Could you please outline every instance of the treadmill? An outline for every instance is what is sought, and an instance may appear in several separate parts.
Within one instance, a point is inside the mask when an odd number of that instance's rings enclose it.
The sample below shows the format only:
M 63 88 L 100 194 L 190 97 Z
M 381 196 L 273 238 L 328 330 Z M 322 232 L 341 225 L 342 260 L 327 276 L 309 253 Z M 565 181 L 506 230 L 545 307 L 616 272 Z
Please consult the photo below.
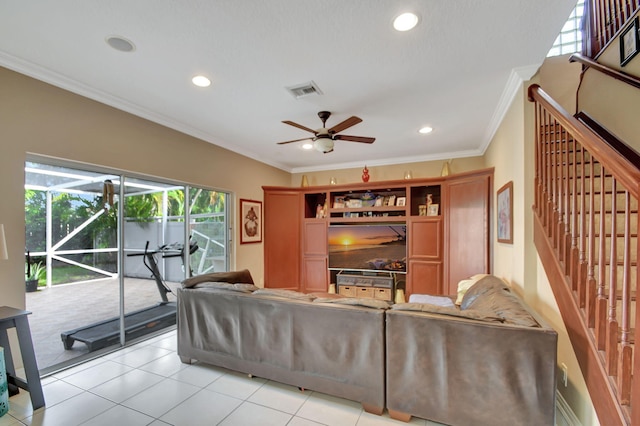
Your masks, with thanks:
M 144 252 L 127 254 L 128 257 L 135 256 L 143 256 L 143 263 L 151 272 L 162 300 L 155 305 L 125 314 L 125 336 L 128 341 L 167 327 L 176 324 L 176 302 L 170 302 L 167 297 L 167 293 L 172 293 L 171 289 L 164 283 L 155 258 L 155 254 L 161 254 L 162 258 L 181 257 L 184 265 L 184 246 L 176 244 L 172 245 L 164 245 L 156 250 L 150 251 L 148 240 Z M 89 352 L 95 351 L 105 347 L 119 343 L 120 337 L 120 316 L 110 319 L 98 322 L 72 330 L 60 333 L 65 350 L 71 349 L 75 341 L 80 341 L 87 345 Z M 190 255 L 198 249 L 197 243 L 190 242 Z

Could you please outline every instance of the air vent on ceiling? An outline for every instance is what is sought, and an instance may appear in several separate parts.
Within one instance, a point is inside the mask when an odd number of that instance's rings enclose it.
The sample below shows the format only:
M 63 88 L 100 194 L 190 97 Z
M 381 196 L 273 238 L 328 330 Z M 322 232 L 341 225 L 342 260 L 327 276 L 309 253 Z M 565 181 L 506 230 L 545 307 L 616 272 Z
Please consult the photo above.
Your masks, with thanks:
M 299 98 L 311 95 L 322 95 L 322 91 L 318 87 L 315 82 L 311 81 L 310 82 L 294 86 L 286 87 L 286 90 L 296 98 Z

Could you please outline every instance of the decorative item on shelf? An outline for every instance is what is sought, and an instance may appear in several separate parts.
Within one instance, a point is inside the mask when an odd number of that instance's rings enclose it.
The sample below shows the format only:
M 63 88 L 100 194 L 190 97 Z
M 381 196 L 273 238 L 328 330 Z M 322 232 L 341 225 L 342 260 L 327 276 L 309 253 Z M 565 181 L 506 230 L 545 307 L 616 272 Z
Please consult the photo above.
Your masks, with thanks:
M 317 204 L 316 213 L 316 218 L 323 218 L 324 216 L 323 207 L 321 204 Z
M 375 206 L 378 207 L 382 206 L 384 201 L 384 197 L 382 196 L 377 196 L 374 203 Z
M 375 196 L 372 192 L 368 191 L 366 193 L 362 195 L 361 199 L 363 208 L 364 207 L 369 207 L 374 206 L 375 202 Z
M 397 197 L 396 206 L 405 206 L 406 204 L 406 197 Z
M 308 179 L 306 175 L 304 175 L 302 176 L 301 187 L 307 187 L 309 186 Z
M 330 185 L 336 185 L 337 183 L 337 179 L 334 177 L 330 177 Z
M 412 174 L 411 170 L 409 170 L 404 172 L 404 179 L 412 179 Z
M 370 178 L 369 173 L 369 171 L 366 165 L 365 166 L 363 170 L 362 177 L 362 181 L 364 182 L 368 182 Z
M 427 206 L 425 205 L 420 205 L 418 206 L 419 216 L 426 216 L 427 214 Z
M 433 195 L 431 194 L 427 194 L 426 197 L 426 203 L 427 209 L 433 202 Z
M 450 173 L 450 164 L 452 160 L 447 160 L 443 165 L 441 173 L 441 176 L 448 176 Z
M 396 291 L 394 302 L 395 303 L 404 303 L 406 302 L 405 297 L 404 290 L 401 288 L 397 288 Z
M 328 293 L 333 294 L 337 293 L 336 292 L 336 284 L 333 284 L 333 283 L 329 285 L 329 288 Z
M 395 206 L 396 198 L 396 196 L 394 195 L 390 195 L 388 201 L 388 206 Z
M 344 208 L 345 206 L 345 201 L 344 197 L 336 197 L 333 204 L 333 208 L 335 209 L 340 208 Z
M 437 204 L 432 204 L 428 206 L 427 211 L 427 216 L 438 216 L 439 214 L 439 205 Z

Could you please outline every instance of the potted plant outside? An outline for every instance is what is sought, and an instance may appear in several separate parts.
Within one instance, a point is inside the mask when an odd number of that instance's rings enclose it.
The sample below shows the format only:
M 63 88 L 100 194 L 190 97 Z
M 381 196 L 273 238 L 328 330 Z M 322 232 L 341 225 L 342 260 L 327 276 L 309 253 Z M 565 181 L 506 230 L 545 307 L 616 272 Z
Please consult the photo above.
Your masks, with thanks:
M 33 292 L 37 291 L 38 284 L 39 280 L 45 276 L 46 270 L 41 261 L 32 265 L 30 254 L 28 252 L 27 257 L 27 261 L 25 264 L 25 274 L 26 292 Z

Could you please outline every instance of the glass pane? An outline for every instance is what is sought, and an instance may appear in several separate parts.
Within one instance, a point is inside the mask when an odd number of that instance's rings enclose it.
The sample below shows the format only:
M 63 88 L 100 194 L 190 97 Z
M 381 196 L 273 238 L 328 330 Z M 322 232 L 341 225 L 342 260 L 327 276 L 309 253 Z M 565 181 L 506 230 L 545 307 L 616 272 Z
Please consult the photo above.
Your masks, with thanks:
M 129 178 L 125 178 L 124 183 L 125 192 L 123 232 L 124 236 L 124 292 L 125 322 L 126 328 L 125 341 L 131 340 L 175 324 L 176 299 L 174 290 L 185 277 L 183 264 L 185 187 L 144 180 Z
M 190 262 L 192 276 L 214 272 L 227 271 L 229 262 L 227 245 L 228 237 L 228 225 L 226 203 L 229 194 L 200 188 L 190 187 L 190 233 L 192 242 Z
M 119 176 L 32 162 L 26 162 L 25 167 L 25 212 L 27 261 L 25 265 L 27 292 L 27 309 L 33 312 L 30 323 L 39 368 L 43 370 L 64 363 L 69 363 L 88 354 L 91 349 L 75 332 L 96 323 L 119 317 L 118 255 L 118 208 Z M 38 289 L 30 287 L 29 273 L 36 275 L 41 270 Z

